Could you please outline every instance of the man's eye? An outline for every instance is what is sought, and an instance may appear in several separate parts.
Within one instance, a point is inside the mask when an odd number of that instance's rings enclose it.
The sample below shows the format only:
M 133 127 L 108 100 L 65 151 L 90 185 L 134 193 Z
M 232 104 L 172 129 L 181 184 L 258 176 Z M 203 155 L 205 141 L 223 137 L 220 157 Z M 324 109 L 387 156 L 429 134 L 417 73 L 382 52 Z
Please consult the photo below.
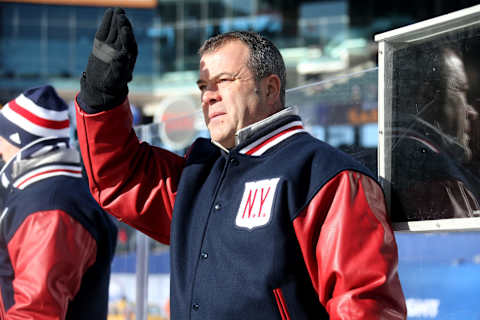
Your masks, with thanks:
M 229 78 L 222 78 L 217 81 L 220 83 L 225 82 L 229 82 L 233 80 Z
M 206 89 L 206 85 L 198 85 L 198 87 L 200 91 L 204 91 Z

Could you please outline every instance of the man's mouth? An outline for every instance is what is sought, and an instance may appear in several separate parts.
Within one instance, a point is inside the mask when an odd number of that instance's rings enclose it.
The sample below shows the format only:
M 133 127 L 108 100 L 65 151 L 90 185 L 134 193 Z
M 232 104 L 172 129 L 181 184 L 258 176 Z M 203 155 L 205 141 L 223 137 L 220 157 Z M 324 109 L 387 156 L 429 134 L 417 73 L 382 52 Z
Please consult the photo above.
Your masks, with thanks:
M 209 120 L 212 120 L 226 114 L 225 112 L 214 112 L 210 114 L 209 115 Z

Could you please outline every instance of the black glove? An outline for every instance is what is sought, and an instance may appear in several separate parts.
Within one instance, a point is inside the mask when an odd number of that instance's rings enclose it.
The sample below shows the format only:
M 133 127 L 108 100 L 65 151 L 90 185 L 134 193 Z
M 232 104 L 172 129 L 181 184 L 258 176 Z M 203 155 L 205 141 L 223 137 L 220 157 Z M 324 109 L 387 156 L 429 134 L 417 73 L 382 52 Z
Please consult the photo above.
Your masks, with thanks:
M 119 8 L 110 8 L 105 11 L 103 19 L 96 33 L 92 51 L 89 57 L 86 69 L 82 76 L 80 83 L 81 89 L 78 98 L 79 105 L 88 113 L 94 113 L 110 109 L 121 104 L 126 98 L 128 94 L 128 88 L 127 84 L 132 80 L 132 75 L 138 51 L 137 46 L 132 27 L 123 9 Z

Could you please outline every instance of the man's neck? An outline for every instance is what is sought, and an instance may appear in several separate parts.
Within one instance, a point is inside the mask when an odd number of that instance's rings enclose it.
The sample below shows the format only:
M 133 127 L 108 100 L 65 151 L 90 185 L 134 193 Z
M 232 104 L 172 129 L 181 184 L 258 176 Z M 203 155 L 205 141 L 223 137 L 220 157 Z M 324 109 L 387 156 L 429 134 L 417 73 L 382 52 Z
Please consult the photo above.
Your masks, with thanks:
M 228 153 L 230 149 L 242 143 L 252 136 L 255 133 L 259 130 L 266 127 L 277 120 L 285 116 L 290 115 L 296 115 L 297 113 L 295 108 L 291 106 L 284 108 L 270 116 L 264 119 L 243 128 L 236 132 L 235 137 L 235 145 L 231 148 L 227 148 L 220 143 L 216 141 L 212 140 L 212 143 L 224 151 Z

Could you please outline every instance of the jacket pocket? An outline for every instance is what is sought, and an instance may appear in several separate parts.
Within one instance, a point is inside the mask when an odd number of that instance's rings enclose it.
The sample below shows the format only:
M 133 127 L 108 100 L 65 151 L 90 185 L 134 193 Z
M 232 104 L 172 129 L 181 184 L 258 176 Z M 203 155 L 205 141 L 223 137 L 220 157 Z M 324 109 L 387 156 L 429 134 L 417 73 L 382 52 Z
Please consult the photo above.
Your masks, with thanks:
M 279 311 L 282 318 L 282 320 L 291 320 L 290 314 L 289 314 L 286 302 L 283 294 L 281 289 L 279 288 L 273 290 L 273 292 L 277 305 Z

